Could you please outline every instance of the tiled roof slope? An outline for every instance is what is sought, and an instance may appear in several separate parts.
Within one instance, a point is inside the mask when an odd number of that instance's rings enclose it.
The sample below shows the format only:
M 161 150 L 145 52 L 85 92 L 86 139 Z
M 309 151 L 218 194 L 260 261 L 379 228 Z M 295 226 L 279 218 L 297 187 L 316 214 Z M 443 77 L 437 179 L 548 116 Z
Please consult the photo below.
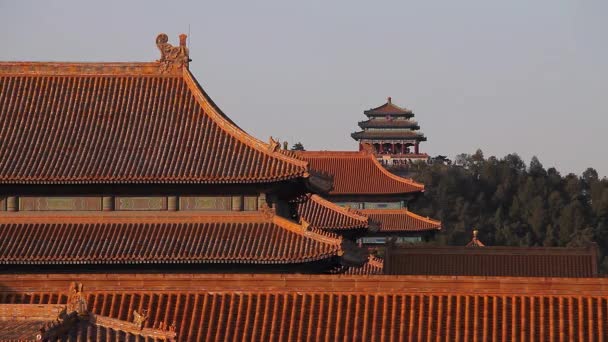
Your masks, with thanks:
M 382 233 L 407 232 L 418 232 L 436 230 L 441 230 L 441 222 L 427 218 L 421 216 L 413 213 L 406 209 L 363 209 L 359 211 L 364 215 L 369 217 L 373 221 L 377 222 L 379 226 L 379 232 Z
M 357 152 L 329 151 L 299 151 L 295 153 L 293 153 L 309 163 L 311 169 L 320 171 L 334 175 L 334 188 L 328 193 L 331 195 L 379 195 L 402 194 L 420 192 L 424 190 L 424 185 L 411 180 L 394 175 L 381 166 L 373 155 L 366 151 Z
M 366 115 L 404 115 L 413 116 L 412 111 L 408 109 L 400 107 L 392 103 L 391 97 L 388 97 L 386 103 L 378 107 L 374 108 L 364 111 Z
M 277 216 L 269 218 L 258 212 L 248 214 L 201 215 L 195 216 L 178 215 L 118 216 L 105 215 L 89 216 L 0 216 L 0 264 L 126 264 L 175 263 L 238 263 L 269 264 L 302 263 L 330 258 L 342 254 L 342 239 L 333 234 L 316 230 L 307 230 L 302 226 Z
M 386 274 L 416 275 L 453 275 L 488 276 L 545 277 L 594 277 L 598 276 L 597 252 L 595 247 L 586 248 L 534 247 L 478 247 L 446 246 L 400 246 L 387 247 L 386 262 Z
M 313 227 L 326 230 L 340 230 L 363 229 L 368 228 L 369 222 L 369 218 L 354 210 L 342 207 L 324 199 L 316 194 L 312 194 L 297 202 L 297 210 L 300 217 L 302 219 Z
M 166 329 L 150 328 L 138 329 L 133 322 L 122 321 L 117 319 L 90 314 L 80 316 L 75 312 L 67 313 L 67 305 L 38 304 L 12 304 L 0 303 L 0 341 L 90 341 L 93 337 L 93 341 L 125 341 L 158 342 L 171 340 L 175 338 L 175 333 Z M 44 310 L 48 311 L 46 315 L 40 315 Z
M 404 128 L 419 129 L 420 127 L 417 121 L 411 120 L 397 120 L 375 119 L 370 119 L 365 121 L 361 121 L 357 124 L 362 128 Z
M 250 136 L 235 125 L 222 113 L 200 87 L 187 68 L 170 73 L 161 73 L 159 63 L 74 63 L 0 62 L 0 183 L 31 183 L 64 184 L 87 183 L 243 183 L 270 182 L 309 176 L 306 163 L 276 152 L 276 147 L 262 142 Z
M 370 130 L 356 132 L 350 135 L 355 139 L 414 139 L 422 141 L 426 141 L 426 137 L 421 132 L 417 131 L 411 131 L 399 130 L 395 129 L 395 130 L 369 131 Z
M 382 258 L 379 258 L 370 254 L 367 261 L 362 266 L 358 267 L 345 267 L 343 266 L 335 269 L 330 272 L 334 274 L 357 275 L 382 275 L 384 272 L 384 262 Z
M 242 275 L 229 283 L 221 283 L 231 289 L 203 289 L 195 285 L 186 289 L 160 290 L 95 290 L 88 293 L 89 309 L 96 314 L 132 322 L 134 310 L 148 309 L 149 318 L 144 325 L 149 328 L 162 321 L 176 326 L 177 340 L 182 341 L 382 341 L 537 341 L 541 340 L 602 341 L 608 327 L 608 295 L 605 281 L 582 279 L 568 283 L 557 279 L 533 280 L 449 278 L 414 278 L 402 277 L 393 280 L 384 276 L 354 276 L 343 278 L 335 276 L 315 277 L 303 279 L 313 282 L 313 286 L 293 286 L 292 281 L 299 278 Z M 65 302 L 65 297 L 50 292 L 35 292 L 4 294 L 0 300 L 6 302 L 51 303 Z M 259 289 L 267 284 L 277 284 L 272 290 Z M 586 286 L 593 286 L 596 291 L 584 292 Z M 468 286 L 468 292 L 461 290 Z

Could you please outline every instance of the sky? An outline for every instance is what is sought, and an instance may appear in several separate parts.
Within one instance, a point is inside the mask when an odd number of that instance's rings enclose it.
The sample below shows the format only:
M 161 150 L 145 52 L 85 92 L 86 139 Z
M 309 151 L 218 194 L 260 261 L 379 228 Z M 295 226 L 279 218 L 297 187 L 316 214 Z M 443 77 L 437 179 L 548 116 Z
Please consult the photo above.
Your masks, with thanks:
M 413 110 L 428 141 L 421 144 L 421 152 L 452 157 L 481 149 L 486 157 L 518 153 L 527 163 L 536 155 L 546 168 L 555 167 L 563 174 L 580 174 L 588 167 L 594 167 L 601 176 L 608 176 L 608 48 L 608 0 L 567 1 L 558 0 L 460 1 L 205 1 L 0 1 L 0 61 L 153 61 L 160 57 L 154 41 L 158 33 L 166 32 L 174 46 L 178 44 L 178 34 L 189 32 L 190 70 L 219 107 L 244 130 L 263 141 L 272 136 L 293 143 L 299 141 L 309 150 L 355 150 L 358 146 L 349 134 L 358 130 L 357 122 L 365 119 L 363 110 L 382 105 L 390 95 L 394 103 Z

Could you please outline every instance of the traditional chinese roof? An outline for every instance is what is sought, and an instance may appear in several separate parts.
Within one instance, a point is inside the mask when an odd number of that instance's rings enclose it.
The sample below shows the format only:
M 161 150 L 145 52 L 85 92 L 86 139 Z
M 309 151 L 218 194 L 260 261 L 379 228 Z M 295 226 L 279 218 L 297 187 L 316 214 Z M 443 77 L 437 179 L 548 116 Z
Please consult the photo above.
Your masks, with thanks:
M 376 159 L 372 154 L 366 151 L 354 152 L 330 151 L 299 151 L 294 154 L 308 162 L 312 169 L 328 173 L 334 176 L 334 188 L 328 193 L 331 195 L 381 195 L 402 194 L 422 192 L 425 186 L 410 179 L 403 178 L 395 175 L 386 170 Z
M 598 257 L 596 247 L 582 248 L 547 247 L 485 247 L 475 248 L 460 246 L 425 246 L 398 245 L 388 247 L 386 257 L 386 274 L 424 275 L 451 275 L 486 276 L 543 277 L 596 277 L 598 273 L 597 261 Z
M 161 61 L 148 63 L 67 63 L 45 62 L 0 62 L 0 184 L 150 183 L 257 183 L 309 177 L 307 163 L 276 152 L 278 144 L 266 144 L 250 136 L 233 123 L 215 104 L 200 86 L 185 64 L 174 65 L 167 59 L 172 55 L 163 53 Z M 157 42 L 162 52 L 166 47 L 175 49 L 161 40 Z
M 415 214 L 406 209 L 361 209 L 361 213 L 368 217 L 373 221 L 378 223 L 380 233 L 414 232 L 437 230 L 441 230 L 441 222 Z
M 75 215 L 36 215 L 24 213 L 15 213 L 8 216 L 0 216 L 0 264 L 10 265 L 59 264 L 179 264 L 236 263 L 269 264 L 302 263 L 331 258 L 344 254 L 342 237 L 316 229 L 311 229 L 279 217 L 257 212 L 202 214 L 196 215 L 180 212 L 170 214 L 124 215 L 120 213 Z
M 407 129 L 394 129 L 392 130 L 388 130 L 374 131 L 368 130 L 356 132 L 351 134 L 352 138 L 356 140 L 365 139 L 411 139 L 419 141 L 425 141 L 428 139 L 420 132 Z
M 357 276 L 313 275 L 151 275 L 117 275 L 91 276 L 87 300 L 93 313 L 129 322 L 133 320 L 133 310 L 148 309 L 148 318 L 143 327 L 152 327 L 162 322 L 176 325 L 177 341 L 303 341 L 307 340 L 386 341 L 406 340 L 411 341 L 486 341 L 543 340 L 594 341 L 605 334 L 608 324 L 608 279 L 591 279 L 483 277 Z M 66 303 L 66 297 L 52 289 L 64 279 L 72 279 L 78 275 L 26 275 L 16 279 L 0 279 L 5 288 L 0 293 L 0 301 L 30 303 Z M 36 289 L 34 284 L 43 282 L 49 285 L 44 289 Z M 94 334 L 90 340 L 98 341 Z
M 411 120 L 388 120 L 384 118 L 379 118 L 377 119 L 370 119 L 365 121 L 361 121 L 357 124 L 363 129 L 370 128 L 405 128 L 412 129 L 416 130 L 420 128 L 417 121 Z
M 338 267 L 331 272 L 335 274 L 356 275 L 382 275 L 384 272 L 384 263 L 383 259 L 370 254 L 366 263 L 360 267 L 344 266 Z
M 311 194 L 298 201 L 297 206 L 298 216 L 313 227 L 325 230 L 331 230 L 336 231 L 358 229 L 367 229 L 370 224 L 368 218 L 357 211 L 352 209 L 339 206 L 315 194 Z
M 413 116 L 412 111 L 408 109 L 400 107 L 392 103 L 391 97 L 388 97 L 386 103 L 378 107 L 374 108 L 364 111 L 364 114 L 370 116 L 381 115 L 383 116 L 388 115 L 405 116 L 409 117 Z
M 173 341 L 175 337 L 175 332 L 152 328 L 139 329 L 133 322 L 122 321 L 118 319 L 92 314 L 81 316 L 74 312 L 69 314 L 64 312 L 66 305 L 50 304 L 12 304 L 0 303 L 0 341 L 75 341 L 79 340 L 88 341 L 134 341 L 150 342 Z

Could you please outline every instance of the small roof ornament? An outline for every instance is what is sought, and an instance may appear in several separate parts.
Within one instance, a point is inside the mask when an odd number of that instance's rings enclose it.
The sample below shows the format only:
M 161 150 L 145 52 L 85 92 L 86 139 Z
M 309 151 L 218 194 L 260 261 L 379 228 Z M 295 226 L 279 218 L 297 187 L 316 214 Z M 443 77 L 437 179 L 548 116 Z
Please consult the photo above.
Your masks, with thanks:
M 164 33 L 160 33 L 156 39 L 156 44 L 161 53 L 161 57 L 158 61 L 160 64 L 160 73 L 166 73 L 179 70 L 183 68 L 187 69 L 191 60 L 189 57 L 189 50 L 186 45 L 187 41 L 187 34 L 180 34 L 179 37 L 180 42 L 178 46 L 174 46 L 168 43 L 168 36 Z
M 476 229 L 473 230 L 473 235 L 472 240 L 465 246 L 468 247 L 485 247 L 485 243 L 484 245 L 479 239 L 478 241 L 478 235 L 479 231 Z
M 389 97 L 387 97 L 387 103 L 390 104 L 392 103 L 392 99 L 389 95 Z

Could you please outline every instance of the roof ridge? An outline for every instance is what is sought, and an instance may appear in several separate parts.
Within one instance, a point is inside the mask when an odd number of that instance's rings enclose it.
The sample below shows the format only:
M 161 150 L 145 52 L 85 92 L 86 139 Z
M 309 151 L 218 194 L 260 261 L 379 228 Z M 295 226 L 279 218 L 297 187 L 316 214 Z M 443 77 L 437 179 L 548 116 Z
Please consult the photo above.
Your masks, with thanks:
M 188 69 L 184 68 L 183 73 L 184 79 L 192 94 L 199 104 L 207 114 L 219 127 L 232 136 L 243 143 L 267 155 L 295 165 L 305 169 L 301 174 L 301 177 L 308 177 L 309 165 L 306 161 L 291 157 L 285 154 L 277 152 L 272 144 L 265 143 L 258 139 L 250 135 L 228 119 L 214 102 L 210 98 L 196 81 L 191 73 Z
M 179 77 L 179 72 L 160 72 L 161 63 L 157 62 L 75 62 L 53 61 L 0 61 L 0 74 L 9 75 L 50 76 L 105 76 L 109 75 L 122 76 L 136 75 L 138 76 Z
M 73 223 L 163 223 L 174 223 L 185 222 L 194 223 L 225 222 L 251 222 L 251 219 L 259 219 L 259 222 L 264 222 L 271 221 L 260 211 L 232 212 L 220 212 L 222 211 L 204 213 L 198 212 L 181 212 L 163 212 L 160 214 L 155 212 L 143 213 L 109 212 L 75 212 L 77 215 L 65 213 L 56 214 L 46 213 L 39 215 L 35 215 L 25 212 L 10 213 L 9 215 L 0 215 L 0 224 L 44 223 L 54 223 L 58 222 Z

